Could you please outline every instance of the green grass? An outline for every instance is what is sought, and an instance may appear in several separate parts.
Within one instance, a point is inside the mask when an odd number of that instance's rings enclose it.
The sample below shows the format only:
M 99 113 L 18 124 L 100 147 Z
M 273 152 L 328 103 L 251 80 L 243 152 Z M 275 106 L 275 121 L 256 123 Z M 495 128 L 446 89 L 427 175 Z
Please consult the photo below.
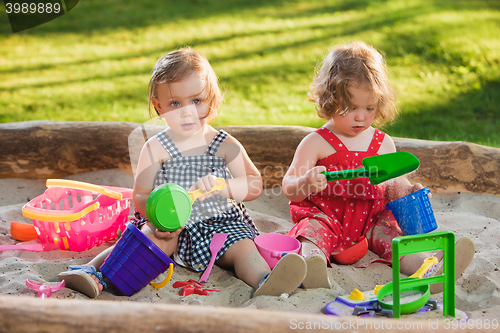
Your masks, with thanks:
M 384 127 L 387 133 L 394 136 L 432 140 L 459 140 L 500 147 L 500 106 L 500 2 L 495 0 L 354 0 L 350 1 L 304 0 L 186 0 L 182 1 L 132 0 L 82 0 L 71 12 L 47 24 L 15 34 L 10 31 L 6 14 L 0 5 L 0 123 L 33 120 L 81 121 L 120 121 L 143 122 L 148 121 L 147 102 L 147 84 L 152 67 L 162 54 L 179 47 L 189 45 L 206 55 L 219 77 L 226 97 L 214 125 L 242 125 L 261 124 L 317 126 L 324 124 L 305 97 L 316 65 L 333 45 L 358 40 L 369 42 L 385 54 L 393 82 L 399 93 L 401 115 L 395 122 Z

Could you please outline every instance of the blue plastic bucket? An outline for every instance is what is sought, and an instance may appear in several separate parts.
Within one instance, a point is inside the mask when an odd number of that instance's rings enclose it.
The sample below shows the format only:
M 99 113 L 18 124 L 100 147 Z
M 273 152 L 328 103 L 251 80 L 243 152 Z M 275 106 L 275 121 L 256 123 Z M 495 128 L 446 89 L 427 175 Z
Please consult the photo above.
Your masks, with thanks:
M 172 263 L 175 268 L 175 263 L 155 244 L 145 235 L 131 223 L 129 221 L 126 225 L 126 229 L 111 252 L 105 260 L 100 269 L 104 276 L 114 284 L 124 295 L 131 296 L 143 288 L 162 273 L 166 271 Z
M 406 235 L 414 235 L 427 233 L 437 229 L 437 223 L 428 196 L 430 191 L 427 187 L 393 201 L 386 204 L 386 208 L 392 212 L 405 236 Z

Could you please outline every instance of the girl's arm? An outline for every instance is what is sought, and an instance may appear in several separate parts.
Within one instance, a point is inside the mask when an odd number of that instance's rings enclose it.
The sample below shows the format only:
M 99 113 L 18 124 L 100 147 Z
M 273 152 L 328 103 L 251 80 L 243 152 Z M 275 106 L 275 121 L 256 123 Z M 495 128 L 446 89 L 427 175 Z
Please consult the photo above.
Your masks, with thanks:
M 386 134 L 380 148 L 379 149 L 377 153 L 380 155 L 383 154 L 391 153 L 396 152 L 396 148 L 393 140 L 390 136 Z
M 412 185 L 405 176 L 402 176 L 397 178 L 386 181 L 387 188 L 386 186 L 385 198 L 386 202 L 389 202 L 397 199 L 419 190 L 424 187 L 419 183 Z M 384 140 L 378 152 L 380 154 L 391 153 L 396 151 L 395 145 L 391 137 L 385 134 Z M 429 196 L 430 199 L 430 193 Z
M 250 201 L 256 199 L 261 195 L 263 190 L 262 183 L 262 178 L 259 171 L 250 159 L 242 145 L 232 136 L 228 136 L 217 153 L 217 156 L 224 158 L 233 177 L 234 178 L 226 180 L 226 187 L 222 190 L 209 193 L 199 199 L 203 200 L 217 194 L 226 197 L 231 198 L 237 201 Z M 215 176 L 206 176 L 201 179 L 188 190 L 191 191 L 198 189 L 205 191 L 211 190 L 215 183 Z
M 161 162 L 167 160 L 171 157 L 162 146 L 156 137 L 152 137 L 146 142 L 141 151 L 138 161 L 137 169 L 134 181 L 133 192 L 133 200 L 136 208 L 142 216 L 145 216 L 145 207 L 148 196 L 152 192 L 157 174 L 161 167 Z
M 136 208 L 142 216 L 146 217 L 146 211 L 145 206 L 149 195 L 153 190 L 157 174 L 161 167 L 162 162 L 170 159 L 170 155 L 166 151 L 156 137 L 152 137 L 146 142 L 141 151 L 138 161 L 137 169 L 134 181 L 133 192 L 133 200 Z M 172 232 L 162 232 L 155 228 L 149 223 L 147 223 L 157 238 L 166 239 L 171 239 L 177 237 L 183 228 L 177 230 Z
M 302 140 L 297 149 L 289 169 L 285 175 L 282 183 L 284 194 L 289 200 L 296 201 L 302 201 L 313 193 L 319 192 L 325 189 L 327 185 L 326 176 L 320 173 L 327 170 L 324 166 L 315 166 L 320 157 L 320 147 L 324 147 L 324 139 L 319 135 L 315 133 L 311 133 Z

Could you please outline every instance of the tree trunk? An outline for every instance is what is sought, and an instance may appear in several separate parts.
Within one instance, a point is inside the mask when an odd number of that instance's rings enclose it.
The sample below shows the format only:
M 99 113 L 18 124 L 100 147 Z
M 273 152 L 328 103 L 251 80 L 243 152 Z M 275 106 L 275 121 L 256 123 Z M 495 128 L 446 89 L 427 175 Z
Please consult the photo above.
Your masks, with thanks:
M 80 122 L 60 122 L 34 121 L 17 123 L 0 124 L 0 178 L 32 178 L 37 179 L 60 178 L 70 175 L 99 170 L 116 169 L 132 173 L 140 150 L 146 139 L 160 131 L 162 126 L 145 126 L 135 123 Z M 410 176 L 412 182 L 419 182 L 435 190 L 464 190 L 482 193 L 500 194 L 500 149 L 463 142 L 442 142 L 394 138 L 397 149 L 412 152 L 421 162 L 419 169 Z M 296 148 L 302 139 L 314 129 L 294 126 L 229 126 L 224 129 L 241 142 L 252 160 L 260 170 L 266 187 L 279 186 L 291 162 Z

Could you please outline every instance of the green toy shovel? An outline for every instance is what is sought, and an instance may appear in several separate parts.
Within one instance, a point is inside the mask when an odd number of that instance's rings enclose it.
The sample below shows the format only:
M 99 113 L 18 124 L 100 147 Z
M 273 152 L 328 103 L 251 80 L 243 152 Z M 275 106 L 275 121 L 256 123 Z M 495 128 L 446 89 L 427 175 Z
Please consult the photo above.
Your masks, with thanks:
M 417 169 L 420 163 L 418 159 L 413 154 L 402 151 L 363 158 L 362 163 L 364 168 L 351 169 L 328 172 L 322 172 L 326 175 L 327 181 L 350 179 L 368 177 L 371 183 L 375 185 L 394 178 L 401 176 Z

